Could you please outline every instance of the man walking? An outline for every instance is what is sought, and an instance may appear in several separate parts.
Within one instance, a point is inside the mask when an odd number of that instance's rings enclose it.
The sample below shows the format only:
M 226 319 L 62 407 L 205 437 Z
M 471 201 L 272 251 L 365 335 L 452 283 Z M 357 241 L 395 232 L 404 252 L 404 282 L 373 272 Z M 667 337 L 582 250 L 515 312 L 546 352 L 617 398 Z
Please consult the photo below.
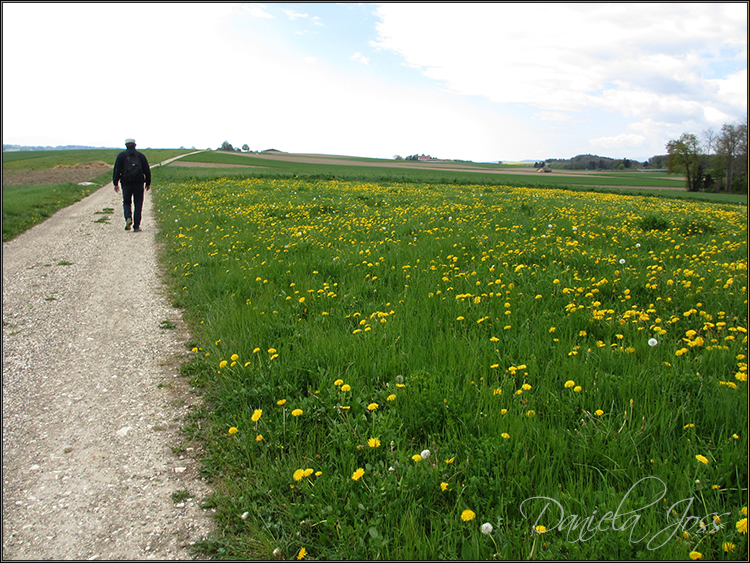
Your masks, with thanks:
M 129 231 L 132 225 L 134 232 L 141 232 L 140 227 L 144 194 L 144 182 L 146 191 L 150 190 L 151 178 L 150 168 L 145 155 L 135 149 L 136 145 L 134 138 L 125 139 L 126 150 L 119 153 L 116 159 L 113 172 L 113 182 L 115 192 L 119 192 L 119 184 L 122 183 L 123 208 L 126 223 L 125 230 Z M 134 208 L 131 212 L 131 199 Z

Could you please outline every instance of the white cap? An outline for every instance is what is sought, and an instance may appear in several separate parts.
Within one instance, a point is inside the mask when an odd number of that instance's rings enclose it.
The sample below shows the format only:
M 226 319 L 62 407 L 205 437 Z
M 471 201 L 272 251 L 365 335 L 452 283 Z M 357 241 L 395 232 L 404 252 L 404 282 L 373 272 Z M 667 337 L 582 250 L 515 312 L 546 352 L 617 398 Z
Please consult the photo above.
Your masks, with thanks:
M 134 139 L 132 138 L 128 138 L 126 139 L 125 140 L 125 145 L 130 144 L 136 144 Z

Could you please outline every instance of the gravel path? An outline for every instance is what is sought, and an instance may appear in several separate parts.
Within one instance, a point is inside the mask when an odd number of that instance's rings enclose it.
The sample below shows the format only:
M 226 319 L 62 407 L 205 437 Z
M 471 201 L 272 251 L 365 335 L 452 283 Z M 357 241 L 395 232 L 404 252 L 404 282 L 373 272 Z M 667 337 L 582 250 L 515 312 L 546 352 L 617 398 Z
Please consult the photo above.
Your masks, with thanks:
M 2 429 L 3 479 L 3 560 L 82 559 L 194 559 L 189 545 L 212 532 L 214 522 L 200 506 L 211 489 L 198 477 L 196 456 L 179 429 L 199 401 L 178 372 L 188 336 L 178 310 L 170 306 L 160 278 L 150 192 L 144 200 L 143 233 L 125 232 L 121 197 L 108 185 L 3 246 L 3 360 Z M 185 489 L 194 497 L 174 502 L 172 494 Z M 96 214 L 106 208 L 115 209 L 112 215 Z M 95 222 L 109 216 L 109 222 Z

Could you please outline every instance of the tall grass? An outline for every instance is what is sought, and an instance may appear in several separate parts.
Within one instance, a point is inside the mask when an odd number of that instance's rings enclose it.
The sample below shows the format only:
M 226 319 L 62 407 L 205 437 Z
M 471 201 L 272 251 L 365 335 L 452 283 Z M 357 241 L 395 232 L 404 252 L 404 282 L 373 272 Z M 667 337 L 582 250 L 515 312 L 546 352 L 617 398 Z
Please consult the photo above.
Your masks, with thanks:
M 159 170 L 156 197 L 175 306 L 182 307 L 193 331 L 192 357 L 182 370 L 205 394 L 207 409 L 191 430 L 205 445 L 204 471 L 217 489 L 211 500 L 221 531 L 199 548 L 221 558 L 474 559 L 686 559 L 692 551 L 706 558 L 746 558 L 746 535 L 741 531 L 747 499 L 747 227 L 745 210 L 727 206 L 607 195 L 493 186 L 234 177 L 171 180 L 173 171 Z

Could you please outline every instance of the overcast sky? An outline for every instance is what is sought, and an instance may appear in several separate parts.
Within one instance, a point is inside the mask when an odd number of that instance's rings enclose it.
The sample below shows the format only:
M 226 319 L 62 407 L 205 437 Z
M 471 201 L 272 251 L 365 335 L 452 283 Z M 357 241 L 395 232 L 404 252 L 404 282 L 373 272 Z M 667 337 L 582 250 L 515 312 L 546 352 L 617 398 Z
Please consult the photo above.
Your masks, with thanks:
M 584 153 L 641 160 L 665 152 L 664 144 L 684 132 L 700 133 L 747 117 L 747 3 L 445 3 L 391 4 L 273 3 L 23 3 L 2 3 L 3 49 L 2 135 L 4 144 L 121 146 L 126 137 L 135 137 L 140 148 L 217 148 L 225 140 L 239 147 L 388 158 L 418 154 L 478 161 L 565 158 Z

